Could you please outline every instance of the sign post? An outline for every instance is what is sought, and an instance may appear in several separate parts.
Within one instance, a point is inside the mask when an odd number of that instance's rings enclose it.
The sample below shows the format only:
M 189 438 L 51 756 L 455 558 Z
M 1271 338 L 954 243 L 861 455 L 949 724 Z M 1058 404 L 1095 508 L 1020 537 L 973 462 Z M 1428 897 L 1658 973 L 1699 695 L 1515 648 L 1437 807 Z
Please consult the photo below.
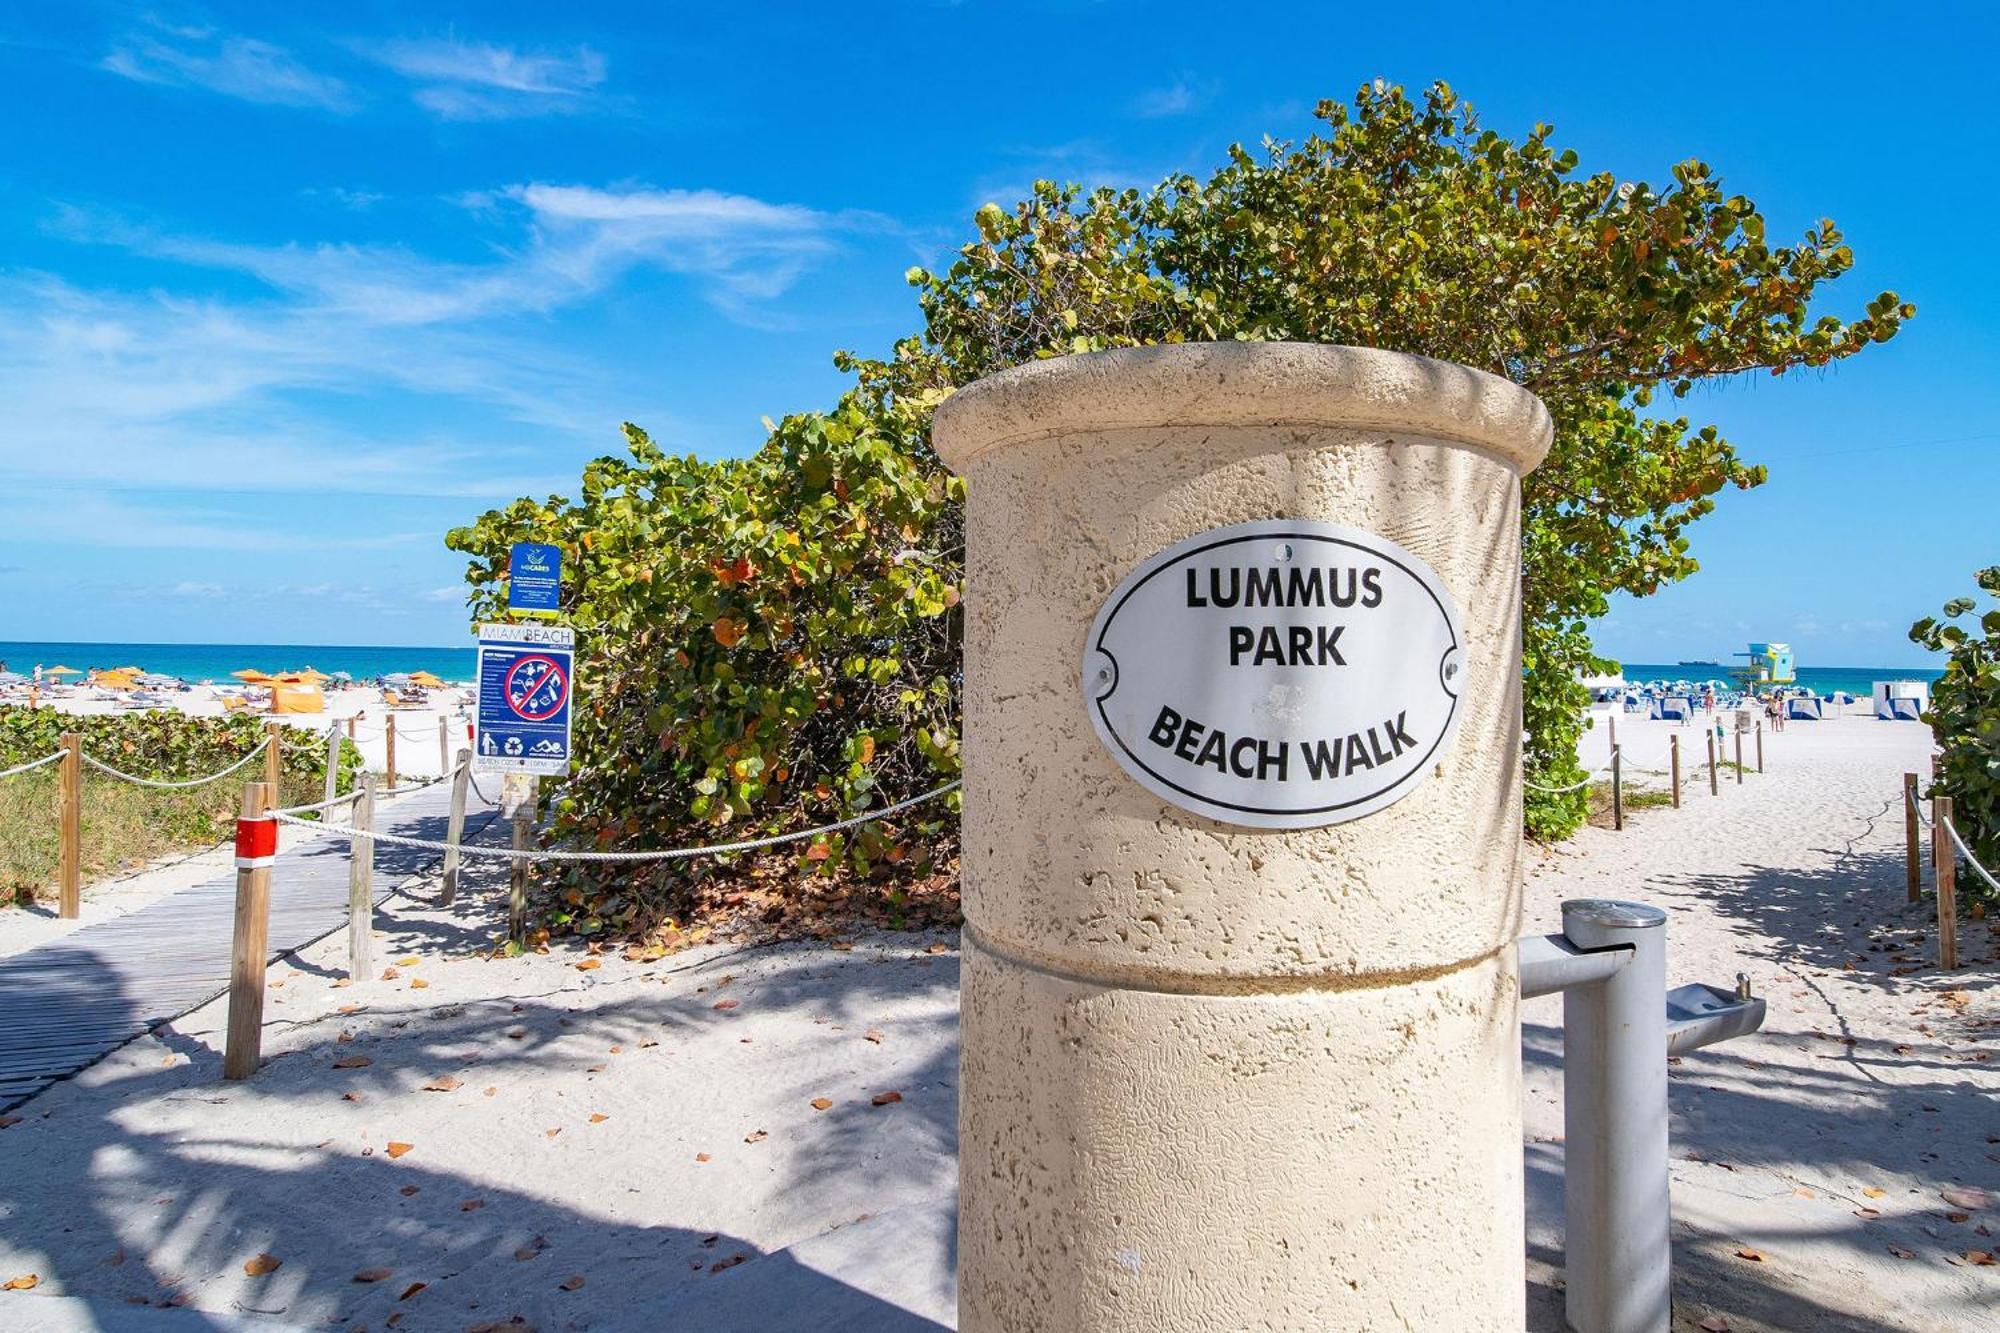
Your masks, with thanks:
M 968 480 L 959 1317 L 963 1332 L 1146 1333 L 1163 1328 L 1374 1328 L 1520 1329 L 1525 1319 L 1516 962 L 1521 860 L 1519 482 L 1550 444 L 1549 414 L 1516 384 L 1460 366 L 1373 350 L 1284 343 L 1141 348 L 1034 362 L 962 389 L 937 410 L 934 444 Z
M 478 772 L 559 775 L 568 772 L 571 749 L 571 702 L 573 690 L 574 631 L 564 626 L 486 624 L 479 627 L 473 768 Z
M 554 619 L 560 614 L 561 550 L 556 546 L 540 543 L 516 543 L 510 547 L 508 601 L 508 610 L 516 615 Z

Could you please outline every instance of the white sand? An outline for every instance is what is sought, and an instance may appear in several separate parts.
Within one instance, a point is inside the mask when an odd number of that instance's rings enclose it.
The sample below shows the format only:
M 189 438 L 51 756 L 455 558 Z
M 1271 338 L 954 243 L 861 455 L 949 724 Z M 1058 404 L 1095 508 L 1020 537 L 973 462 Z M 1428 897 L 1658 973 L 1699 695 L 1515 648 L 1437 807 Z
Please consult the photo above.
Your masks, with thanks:
M 0 1139 L 0 1277 L 40 1273 L 36 1294 L 0 1293 L 0 1325 L 14 1327 L 48 1293 L 163 1302 L 347 1328 L 457 1329 L 518 1314 L 540 1328 L 658 1327 L 641 1313 L 743 1254 L 751 1266 L 722 1281 L 753 1282 L 759 1257 L 870 1214 L 947 1197 L 955 1175 L 956 957 L 922 936 L 862 937 L 849 952 L 821 946 L 705 951 L 647 965 L 610 957 L 583 971 L 580 950 L 494 963 L 470 957 L 496 931 L 499 876 L 484 871 L 451 911 L 397 901 L 384 914 L 383 958 L 418 957 L 394 978 L 340 987 L 338 938 L 275 970 L 265 1071 L 245 1085 L 218 1083 L 222 1006 L 213 1004 L 29 1102 Z M 1671 911 L 1669 980 L 1726 983 L 1746 969 L 1772 1006 L 1764 1034 L 1686 1057 L 1673 1071 L 1678 1329 L 1721 1313 L 1734 1331 L 1990 1328 L 2000 1269 L 1965 1265 L 1963 1251 L 1993 1248 L 2000 1208 L 1949 1221 L 1939 1188 L 1968 1183 L 2000 1192 L 1996 1062 L 1995 937 L 1983 923 L 1961 925 L 1961 972 L 1891 972 L 1931 958 L 1923 908 L 1904 905 L 1898 777 L 1928 752 L 1921 727 L 1856 719 L 1796 725 L 1767 741 L 1768 773 L 1712 795 L 1690 782 L 1684 808 L 1635 811 L 1625 832 L 1591 829 L 1535 864 L 1528 887 L 1528 928 L 1553 930 L 1563 897 L 1617 895 L 1655 901 Z M 1555 1329 L 1560 1197 L 1559 1001 L 1525 1006 L 1532 1329 Z M 1665 731 L 1620 720 L 1627 753 L 1644 760 Z M 268 1277 L 247 1277 L 243 1263 L 262 1252 L 284 1260 Z

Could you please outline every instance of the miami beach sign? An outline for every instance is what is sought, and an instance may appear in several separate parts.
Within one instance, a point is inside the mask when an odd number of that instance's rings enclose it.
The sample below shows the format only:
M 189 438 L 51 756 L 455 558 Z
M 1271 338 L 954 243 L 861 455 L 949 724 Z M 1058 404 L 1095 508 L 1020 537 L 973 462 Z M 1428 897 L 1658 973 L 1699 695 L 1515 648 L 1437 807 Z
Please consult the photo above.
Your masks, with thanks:
M 1317 520 L 1271 520 L 1215 528 L 1160 551 L 1129 573 L 1098 611 L 1086 641 L 1082 678 L 1086 706 L 1099 736 L 1129 776 L 1165 801 L 1220 822 L 1261 828 L 1298 829 L 1339 823 L 1379 811 L 1416 789 L 1452 739 L 1464 684 L 1463 640 L 1457 608 L 1433 571 L 1409 551 L 1374 533 Z

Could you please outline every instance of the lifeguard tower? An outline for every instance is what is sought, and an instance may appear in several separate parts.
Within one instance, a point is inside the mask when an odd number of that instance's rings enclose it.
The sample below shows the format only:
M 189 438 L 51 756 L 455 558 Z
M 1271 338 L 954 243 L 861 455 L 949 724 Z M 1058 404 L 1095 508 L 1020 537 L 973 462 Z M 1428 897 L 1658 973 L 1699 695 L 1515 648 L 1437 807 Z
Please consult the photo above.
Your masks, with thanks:
M 1796 682 L 1794 656 L 1789 645 L 1777 643 L 1752 643 L 1748 645 L 1748 652 L 1734 655 L 1748 660 L 1733 673 L 1744 690 L 1749 693 L 1757 693 L 1762 687 L 1789 685 Z

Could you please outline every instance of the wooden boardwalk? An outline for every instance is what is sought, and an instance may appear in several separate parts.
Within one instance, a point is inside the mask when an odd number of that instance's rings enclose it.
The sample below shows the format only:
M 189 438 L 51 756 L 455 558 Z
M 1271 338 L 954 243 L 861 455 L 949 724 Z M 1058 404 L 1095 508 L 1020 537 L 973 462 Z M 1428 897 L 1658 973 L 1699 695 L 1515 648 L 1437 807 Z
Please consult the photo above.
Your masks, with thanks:
M 211 1000 L 226 990 L 230 971 L 236 875 L 233 868 L 213 880 L 178 891 L 128 915 L 87 926 L 48 944 L 0 960 L 0 1112 L 8 1109 L 88 1066 L 124 1043 Z M 346 925 L 349 875 L 346 838 L 319 837 L 281 855 L 273 869 L 269 938 L 271 959 L 292 953 Z M 437 840 L 445 838 L 450 786 L 442 782 L 377 808 L 377 828 L 384 832 Z M 404 881 L 438 863 L 437 853 L 384 844 L 377 847 L 375 881 L 378 903 Z M 495 818 L 498 811 L 474 807 L 467 812 L 467 842 Z

